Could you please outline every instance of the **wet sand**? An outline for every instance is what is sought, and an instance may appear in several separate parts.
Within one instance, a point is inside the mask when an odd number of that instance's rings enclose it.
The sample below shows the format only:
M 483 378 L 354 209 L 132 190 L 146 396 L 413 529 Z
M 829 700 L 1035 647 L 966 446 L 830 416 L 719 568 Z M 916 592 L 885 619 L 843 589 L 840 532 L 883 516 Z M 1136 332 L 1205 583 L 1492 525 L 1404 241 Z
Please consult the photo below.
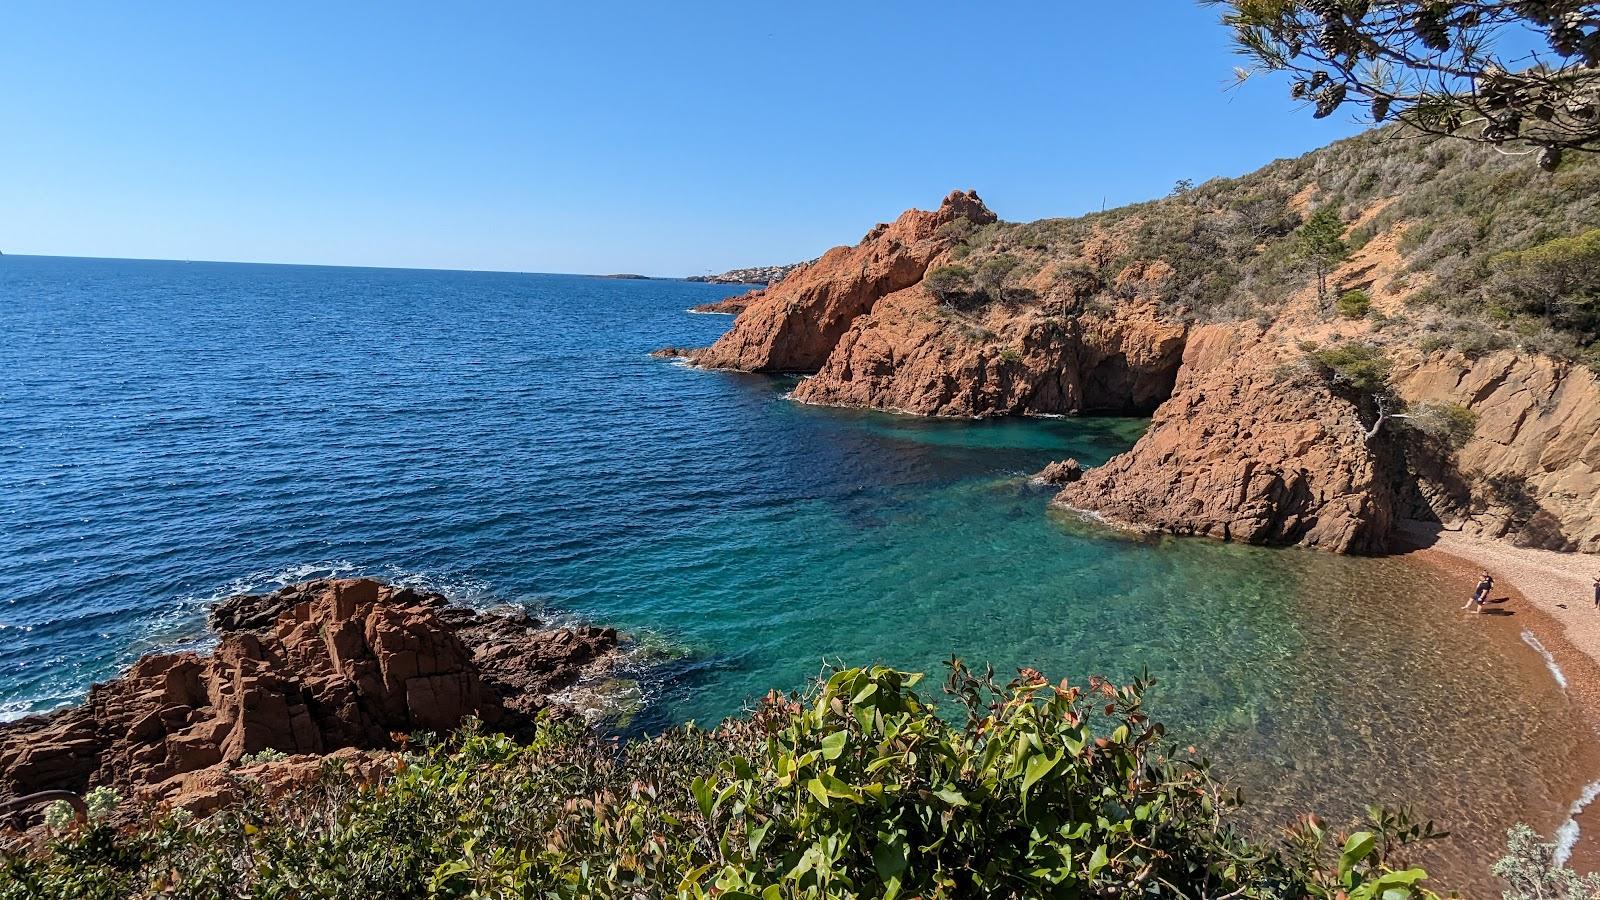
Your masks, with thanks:
M 1462 609 L 1461 616 L 1484 615 L 1491 628 L 1499 624 L 1545 655 L 1552 673 L 1597 731 L 1573 737 L 1600 747 L 1600 610 L 1593 602 L 1593 578 L 1600 573 L 1600 557 L 1516 547 L 1504 542 L 1452 532 L 1413 532 L 1409 536 L 1419 546 L 1405 555 L 1458 577 L 1463 586 L 1460 602 L 1464 604 L 1480 573 L 1486 571 L 1495 578 L 1495 588 L 1481 615 Z M 1600 801 L 1576 811 L 1567 825 L 1566 842 L 1573 842 L 1572 827 L 1577 829 L 1568 864 L 1579 872 L 1600 871 Z M 1546 833 L 1547 841 L 1557 837 Z

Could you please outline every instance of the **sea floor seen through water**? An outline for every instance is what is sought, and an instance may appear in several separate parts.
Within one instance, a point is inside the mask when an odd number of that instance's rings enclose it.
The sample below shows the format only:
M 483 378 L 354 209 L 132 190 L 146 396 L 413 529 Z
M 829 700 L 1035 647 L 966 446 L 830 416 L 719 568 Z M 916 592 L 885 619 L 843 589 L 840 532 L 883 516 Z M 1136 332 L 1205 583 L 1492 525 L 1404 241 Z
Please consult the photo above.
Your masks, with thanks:
M 1004 672 L 1030 665 L 1055 678 L 1155 676 L 1150 705 L 1174 738 L 1212 758 L 1272 828 L 1311 808 L 1338 822 L 1370 803 L 1412 803 L 1455 833 L 1426 857 L 1448 884 L 1487 890 L 1487 870 L 1513 820 L 1551 832 L 1599 769 L 1582 715 L 1511 617 L 1460 615 L 1460 578 L 1404 559 L 1358 559 L 1119 533 L 1051 507 L 1027 476 L 1063 456 L 1094 466 L 1136 441 L 1144 421 L 1100 418 L 962 422 L 807 407 L 784 398 L 794 380 L 696 371 L 648 356 L 655 347 L 709 344 L 731 320 L 684 311 L 739 289 L 699 284 L 538 275 L 59 259 L 0 257 L 0 562 L 0 709 L 8 718 L 70 702 L 146 650 L 204 643 L 203 610 L 213 598 L 323 574 L 368 574 L 435 587 L 468 604 L 522 603 L 551 615 L 617 624 L 637 640 L 638 684 L 617 688 L 634 731 L 734 714 L 771 688 L 799 689 L 827 663 L 881 662 L 936 674 L 951 655 Z

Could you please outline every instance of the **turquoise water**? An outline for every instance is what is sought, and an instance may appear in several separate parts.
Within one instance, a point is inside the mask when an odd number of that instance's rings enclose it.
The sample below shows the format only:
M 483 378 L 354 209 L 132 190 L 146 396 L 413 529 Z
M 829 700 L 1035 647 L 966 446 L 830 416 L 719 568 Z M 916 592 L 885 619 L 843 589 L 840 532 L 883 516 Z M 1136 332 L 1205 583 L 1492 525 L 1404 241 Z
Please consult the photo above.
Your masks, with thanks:
M 711 285 L 562 276 L 52 259 L 0 256 L 0 617 L 0 712 L 12 717 L 78 700 L 89 685 L 150 649 L 204 644 L 203 609 L 217 597 L 322 574 L 372 574 L 438 588 L 469 604 L 523 603 L 553 615 L 618 624 L 639 639 L 634 674 L 647 700 L 630 721 L 635 730 L 732 714 L 770 688 L 797 689 L 828 660 L 935 671 L 952 654 L 1005 671 L 1029 664 L 1055 677 L 1156 675 L 1155 710 L 1178 739 L 1215 758 L 1276 823 L 1309 806 L 1343 818 L 1368 801 L 1417 801 L 1461 835 L 1435 855 L 1448 872 L 1480 878 L 1505 826 L 1519 817 L 1549 831 L 1593 770 L 1580 713 L 1518 637 L 1519 619 L 1457 615 L 1458 581 L 1401 559 L 1372 560 L 1123 535 L 1053 509 L 1026 476 L 1062 456 L 1095 465 L 1134 442 L 1142 420 L 1075 419 L 951 422 L 805 407 L 784 399 L 793 380 L 695 371 L 648 355 L 656 346 L 708 344 L 731 320 L 684 310 L 737 290 Z

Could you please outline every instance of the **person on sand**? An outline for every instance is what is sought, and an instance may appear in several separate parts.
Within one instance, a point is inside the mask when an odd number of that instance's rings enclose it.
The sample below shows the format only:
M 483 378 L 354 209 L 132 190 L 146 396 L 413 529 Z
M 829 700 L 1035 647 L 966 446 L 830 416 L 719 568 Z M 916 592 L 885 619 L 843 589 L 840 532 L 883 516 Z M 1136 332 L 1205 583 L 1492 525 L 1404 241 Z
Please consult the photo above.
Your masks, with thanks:
M 1484 602 L 1488 600 L 1493 588 L 1493 577 L 1488 573 L 1484 571 L 1471 599 L 1462 609 L 1471 609 L 1475 612 L 1481 613 Z
M 1594 579 L 1594 601 L 1596 608 L 1600 608 L 1600 575 L 1597 575 Z

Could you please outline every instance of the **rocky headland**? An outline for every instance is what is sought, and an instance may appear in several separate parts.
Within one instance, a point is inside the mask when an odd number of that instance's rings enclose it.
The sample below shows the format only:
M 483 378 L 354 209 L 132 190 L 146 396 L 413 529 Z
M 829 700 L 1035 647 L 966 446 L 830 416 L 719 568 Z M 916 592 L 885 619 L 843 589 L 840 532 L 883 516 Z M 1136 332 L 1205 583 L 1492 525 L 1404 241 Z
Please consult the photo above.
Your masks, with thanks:
M 1380 130 L 1236 180 L 1220 179 L 1162 200 L 1075 219 L 1005 224 L 972 192 L 954 192 L 934 211 L 911 210 L 773 285 L 739 299 L 748 304 L 727 333 L 707 349 L 675 352 L 703 368 L 808 375 L 792 394 L 800 402 L 955 417 L 1097 413 L 1153 416 L 1149 429 L 1131 450 L 1063 485 L 1055 502 L 1122 525 L 1270 545 L 1301 545 L 1342 553 L 1386 552 L 1407 521 L 1554 550 L 1600 552 L 1600 381 L 1572 348 L 1594 339 L 1580 327 L 1523 313 L 1488 314 L 1458 298 L 1503 268 L 1504 258 L 1549 237 L 1554 219 L 1577 231 L 1600 224 L 1600 165 L 1589 163 L 1547 176 L 1510 171 L 1511 164 L 1482 149 L 1394 143 Z M 1313 210 L 1339 210 L 1343 253 L 1312 260 L 1296 246 Z M 1475 244 L 1432 240 L 1470 226 L 1478 196 L 1499 204 L 1501 221 Z
M 420 732 L 448 733 L 472 716 L 494 731 L 525 735 L 541 710 L 562 711 L 553 695 L 613 663 L 619 638 L 613 629 L 545 626 L 523 612 L 479 612 L 451 606 L 439 595 L 362 579 L 303 582 L 270 594 L 234 597 L 219 603 L 210 616 L 219 643 L 209 655 L 187 652 L 146 655 L 119 678 L 93 686 L 82 705 L 0 725 L 0 802 L 47 790 L 83 792 L 104 785 L 139 800 L 206 812 L 237 797 L 242 785 L 235 776 L 242 765 L 258 784 L 288 784 L 313 776 L 328 754 L 354 770 L 381 764 L 382 755 Z

